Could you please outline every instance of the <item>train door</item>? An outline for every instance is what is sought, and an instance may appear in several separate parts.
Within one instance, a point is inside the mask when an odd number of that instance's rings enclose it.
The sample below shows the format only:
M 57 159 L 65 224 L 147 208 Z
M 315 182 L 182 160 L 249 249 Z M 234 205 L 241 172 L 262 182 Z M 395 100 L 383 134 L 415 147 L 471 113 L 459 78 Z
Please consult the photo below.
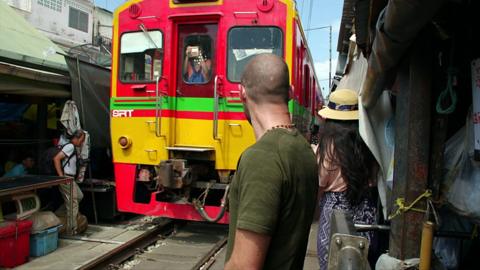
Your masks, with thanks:
M 178 24 L 178 32 L 176 90 L 175 114 L 175 130 L 174 141 L 175 147 L 185 147 L 212 148 L 213 140 L 212 134 L 214 126 L 213 122 L 214 100 L 215 96 L 214 94 L 215 84 L 219 82 L 216 75 L 217 57 L 217 34 L 218 24 L 212 23 L 206 23 L 202 24 Z

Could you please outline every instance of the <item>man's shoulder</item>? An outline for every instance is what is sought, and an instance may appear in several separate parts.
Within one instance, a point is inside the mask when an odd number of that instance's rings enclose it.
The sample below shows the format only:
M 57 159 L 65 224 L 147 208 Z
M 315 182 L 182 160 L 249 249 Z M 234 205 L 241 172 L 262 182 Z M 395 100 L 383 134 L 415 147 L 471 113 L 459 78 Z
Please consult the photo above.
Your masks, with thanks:
M 297 131 L 270 131 L 269 133 L 264 135 L 261 139 L 251 146 L 242 154 L 242 159 L 243 157 L 250 158 L 261 158 L 263 159 L 267 157 L 275 159 L 275 157 L 279 157 L 285 154 L 295 156 L 297 155 L 293 153 L 307 153 L 314 158 L 314 154 L 310 146 L 304 137 Z
M 60 148 L 61 151 L 68 155 L 69 155 L 74 152 L 75 148 L 73 144 L 74 143 L 67 143 L 63 145 Z
M 270 160 L 275 154 L 276 151 L 269 146 L 270 144 L 263 141 L 257 141 L 257 142 L 248 148 L 242 153 L 241 160 L 243 161 L 247 161 L 254 160 L 252 161 L 260 160 L 263 162 L 266 160 Z
M 60 146 L 61 149 L 74 149 L 74 147 L 73 143 L 69 142 L 67 143 L 66 143 Z
M 254 144 L 243 152 L 239 161 L 237 168 L 238 174 L 244 177 L 247 175 L 251 178 L 253 175 L 265 177 L 268 175 L 271 176 L 278 172 L 277 168 L 281 165 L 281 160 L 276 150 L 267 151 L 267 149 L 256 144 Z
M 269 148 L 273 150 L 277 149 L 281 153 L 286 153 L 290 154 L 297 153 L 304 153 L 313 154 L 312 148 L 308 143 L 304 136 L 298 131 L 294 130 L 295 131 L 286 131 L 274 132 L 267 138 L 266 142 Z

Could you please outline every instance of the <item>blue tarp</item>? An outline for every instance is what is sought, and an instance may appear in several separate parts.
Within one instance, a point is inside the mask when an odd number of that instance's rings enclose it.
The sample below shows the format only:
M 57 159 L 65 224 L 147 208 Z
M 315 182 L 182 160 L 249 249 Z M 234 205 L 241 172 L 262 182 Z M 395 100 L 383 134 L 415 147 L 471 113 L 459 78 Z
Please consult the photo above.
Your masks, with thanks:
M 30 105 L 29 104 L 25 104 L 19 103 L 21 104 L 11 103 L 4 103 L 0 102 L 0 122 L 7 121 L 16 121 L 21 120 L 24 113 Z

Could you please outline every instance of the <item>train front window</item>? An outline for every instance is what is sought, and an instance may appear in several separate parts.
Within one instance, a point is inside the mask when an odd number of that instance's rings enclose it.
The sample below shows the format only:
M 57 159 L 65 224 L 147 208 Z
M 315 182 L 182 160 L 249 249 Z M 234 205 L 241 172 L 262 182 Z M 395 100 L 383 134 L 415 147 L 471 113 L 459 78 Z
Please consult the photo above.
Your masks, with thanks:
M 126 33 L 121 36 L 120 60 L 120 79 L 124 82 L 143 82 L 154 81 L 156 72 L 160 76 L 162 71 L 163 49 L 163 37 L 161 31 L 155 31 Z
M 185 37 L 184 41 L 183 56 L 183 79 L 185 83 L 192 84 L 201 84 L 208 83 L 211 77 L 212 63 L 212 39 L 207 35 L 201 35 L 196 34 Z
M 272 53 L 282 57 L 283 49 L 283 39 L 281 29 L 274 27 L 235 27 L 230 30 L 228 37 L 228 66 L 227 71 L 229 80 L 233 82 L 240 82 L 241 76 L 248 61 L 256 55 L 264 53 Z

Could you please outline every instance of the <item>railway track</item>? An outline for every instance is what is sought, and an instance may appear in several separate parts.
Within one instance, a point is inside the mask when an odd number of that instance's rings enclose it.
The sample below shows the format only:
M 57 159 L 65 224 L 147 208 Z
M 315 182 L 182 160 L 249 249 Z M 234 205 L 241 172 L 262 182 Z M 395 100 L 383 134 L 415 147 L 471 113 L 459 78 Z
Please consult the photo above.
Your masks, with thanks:
M 143 249 L 147 247 L 152 245 L 166 235 L 170 234 L 173 230 L 174 225 L 173 221 L 167 221 L 146 231 L 142 234 L 126 242 L 114 249 L 100 256 L 94 260 L 89 262 L 78 269 L 86 270 L 93 269 L 115 269 L 115 266 L 120 264 L 127 260 Z
M 130 269 L 134 270 L 163 269 L 196 270 L 200 269 L 204 270 L 211 269 L 223 269 L 223 265 L 222 250 L 225 246 L 227 239 L 227 226 L 207 223 L 169 221 L 148 230 L 135 238 L 128 241 L 107 253 L 84 265 L 80 269 Z

